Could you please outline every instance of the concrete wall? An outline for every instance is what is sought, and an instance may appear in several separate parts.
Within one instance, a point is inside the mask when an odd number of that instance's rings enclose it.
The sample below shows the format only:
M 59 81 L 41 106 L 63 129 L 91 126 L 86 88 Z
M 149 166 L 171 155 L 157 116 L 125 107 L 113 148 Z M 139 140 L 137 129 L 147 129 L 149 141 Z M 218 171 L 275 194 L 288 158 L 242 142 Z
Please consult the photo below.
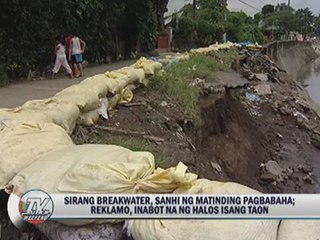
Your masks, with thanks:
M 288 41 L 278 41 L 274 42 L 268 44 L 264 46 L 266 54 L 272 59 L 283 69 L 290 75 L 295 78 L 296 78 L 301 68 L 316 58 L 320 56 L 320 42 L 310 42 Z

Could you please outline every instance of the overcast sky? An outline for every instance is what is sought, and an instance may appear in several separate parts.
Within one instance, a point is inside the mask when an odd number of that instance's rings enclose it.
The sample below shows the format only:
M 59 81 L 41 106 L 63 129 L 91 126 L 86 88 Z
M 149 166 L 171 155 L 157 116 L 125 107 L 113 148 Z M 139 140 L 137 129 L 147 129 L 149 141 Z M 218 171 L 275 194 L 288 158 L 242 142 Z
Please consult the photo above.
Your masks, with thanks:
M 291 0 L 291 5 L 296 9 L 309 7 L 316 15 L 320 14 L 320 0 Z M 228 0 L 228 5 L 229 9 L 233 11 L 237 11 L 242 10 L 251 15 L 255 14 L 257 11 L 255 9 L 245 5 L 237 0 Z M 287 0 L 241 0 L 243 1 L 254 7 L 258 9 L 260 9 L 266 4 L 276 4 L 278 3 L 287 2 Z M 192 0 L 169 0 L 169 7 L 168 5 L 169 12 L 173 12 L 175 10 L 179 10 L 183 5 L 187 3 L 192 2 Z

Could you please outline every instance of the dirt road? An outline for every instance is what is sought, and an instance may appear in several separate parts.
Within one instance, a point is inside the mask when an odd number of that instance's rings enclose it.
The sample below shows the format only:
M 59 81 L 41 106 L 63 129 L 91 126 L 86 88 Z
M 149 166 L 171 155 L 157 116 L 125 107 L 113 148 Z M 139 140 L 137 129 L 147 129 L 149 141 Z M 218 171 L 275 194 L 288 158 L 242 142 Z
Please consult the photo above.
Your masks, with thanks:
M 40 99 L 50 97 L 61 90 L 73 84 L 81 82 L 84 79 L 90 76 L 108 71 L 114 70 L 132 64 L 135 60 L 128 60 L 111 64 L 95 66 L 84 69 L 84 76 L 81 78 L 68 79 L 67 77 L 58 77 L 53 80 L 45 79 L 47 80 L 27 81 L 22 83 L 18 83 L 12 84 L 6 87 L 0 88 L 0 108 L 7 108 L 16 107 L 21 105 L 27 101 L 33 99 Z

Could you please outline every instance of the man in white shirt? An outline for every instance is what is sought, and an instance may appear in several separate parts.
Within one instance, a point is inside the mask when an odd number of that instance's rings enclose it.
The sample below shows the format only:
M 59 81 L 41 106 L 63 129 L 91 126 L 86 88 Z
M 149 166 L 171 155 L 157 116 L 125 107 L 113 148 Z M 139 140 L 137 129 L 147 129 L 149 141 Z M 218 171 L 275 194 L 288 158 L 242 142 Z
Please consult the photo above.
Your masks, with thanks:
M 82 69 L 83 58 L 82 53 L 83 55 L 86 45 L 86 44 L 83 40 L 76 36 L 72 36 L 74 37 L 71 40 L 70 48 L 69 49 L 69 60 L 71 60 L 74 66 L 76 77 L 79 77 L 83 75 L 83 67 Z

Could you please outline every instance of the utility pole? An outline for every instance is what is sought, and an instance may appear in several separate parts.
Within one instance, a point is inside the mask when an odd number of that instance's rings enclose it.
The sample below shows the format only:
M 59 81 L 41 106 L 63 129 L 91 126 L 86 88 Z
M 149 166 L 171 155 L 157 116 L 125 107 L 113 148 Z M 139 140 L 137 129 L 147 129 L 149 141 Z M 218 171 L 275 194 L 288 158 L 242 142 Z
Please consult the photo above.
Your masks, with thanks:
M 288 0 L 288 6 L 290 7 L 291 4 L 291 0 Z

